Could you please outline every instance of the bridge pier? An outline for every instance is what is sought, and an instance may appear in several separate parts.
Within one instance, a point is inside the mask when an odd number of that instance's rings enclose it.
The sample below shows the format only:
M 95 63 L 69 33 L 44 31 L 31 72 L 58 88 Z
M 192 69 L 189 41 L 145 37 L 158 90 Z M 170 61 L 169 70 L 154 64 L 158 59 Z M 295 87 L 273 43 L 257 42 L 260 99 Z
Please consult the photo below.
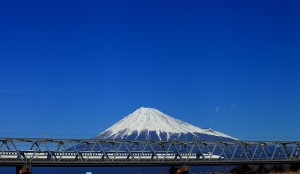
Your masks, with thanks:
M 188 174 L 189 170 L 189 167 L 187 166 L 183 166 L 179 168 L 172 167 L 169 169 L 169 173 L 172 174 Z
M 31 174 L 31 167 L 27 166 L 16 166 L 16 174 Z

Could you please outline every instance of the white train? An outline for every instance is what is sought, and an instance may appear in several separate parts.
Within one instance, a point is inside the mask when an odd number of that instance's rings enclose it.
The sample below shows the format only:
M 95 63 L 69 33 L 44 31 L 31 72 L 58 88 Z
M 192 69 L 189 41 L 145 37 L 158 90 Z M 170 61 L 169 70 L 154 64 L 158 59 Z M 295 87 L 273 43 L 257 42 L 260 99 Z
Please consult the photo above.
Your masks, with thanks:
M 108 151 L 104 153 L 99 151 L 92 151 L 94 152 L 86 151 L 78 151 L 80 152 L 72 151 L 65 152 L 45 151 L 37 151 L 37 152 L 29 150 L 30 151 L 0 151 L 0 159 L 41 159 L 48 160 L 52 159 L 59 160 L 78 160 L 76 159 L 85 160 L 102 160 L 106 159 L 115 160 L 128 160 L 132 159 L 147 160 L 177 160 L 181 159 L 190 160 L 207 160 L 211 159 L 216 160 L 224 159 L 224 157 L 217 155 L 210 153 L 212 152 L 204 153 L 180 153 L 180 154 L 172 152 L 167 153 L 165 152 L 155 152 L 145 151 L 147 152 L 137 151 L 128 152 L 122 151 Z

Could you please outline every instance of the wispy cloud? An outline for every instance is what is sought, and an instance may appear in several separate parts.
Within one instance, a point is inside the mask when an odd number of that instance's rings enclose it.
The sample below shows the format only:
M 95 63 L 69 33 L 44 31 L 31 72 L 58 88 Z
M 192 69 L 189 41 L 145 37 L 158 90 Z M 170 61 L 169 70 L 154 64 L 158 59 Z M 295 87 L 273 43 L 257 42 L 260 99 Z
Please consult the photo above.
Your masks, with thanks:
M 236 104 L 233 104 L 228 107 L 223 107 L 217 106 L 216 105 L 215 110 L 218 114 L 218 112 L 225 112 L 229 110 L 235 109 L 236 108 Z
M 236 108 L 236 104 L 234 104 L 230 106 L 229 109 L 233 109 Z
M 219 112 L 220 109 L 218 105 L 215 109 L 216 112 Z

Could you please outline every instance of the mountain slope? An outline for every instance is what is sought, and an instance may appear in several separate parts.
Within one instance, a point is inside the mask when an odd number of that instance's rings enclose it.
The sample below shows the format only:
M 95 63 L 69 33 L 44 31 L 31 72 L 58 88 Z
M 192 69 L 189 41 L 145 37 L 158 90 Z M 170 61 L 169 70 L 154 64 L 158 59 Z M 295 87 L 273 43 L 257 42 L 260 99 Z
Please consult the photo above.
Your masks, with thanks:
M 94 138 L 99 139 L 119 139 L 142 140 L 188 140 L 199 139 L 206 140 L 235 139 L 223 133 L 209 129 L 203 129 L 192 125 L 180 120 L 174 118 L 163 113 L 156 109 L 152 108 L 146 108 L 142 107 L 131 114 L 125 117 L 121 120 L 103 132 L 99 134 Z

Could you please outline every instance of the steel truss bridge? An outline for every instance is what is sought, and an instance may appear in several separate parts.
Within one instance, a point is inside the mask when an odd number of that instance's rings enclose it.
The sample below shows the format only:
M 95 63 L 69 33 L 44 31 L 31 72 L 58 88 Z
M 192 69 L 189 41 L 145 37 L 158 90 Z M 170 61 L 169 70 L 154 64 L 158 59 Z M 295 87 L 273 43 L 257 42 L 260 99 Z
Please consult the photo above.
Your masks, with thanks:
M 0 138 L 0 165 L 5 166 L 98 166 L 176 166 L 183 165 L 193 166 L 208 165 L 229 165 L 252 164 L 285 164 L 300 163 L 299 150 L 300 152 L 300 141 L 139 141 L 117 140 L 76 139 L 23 138 Z

